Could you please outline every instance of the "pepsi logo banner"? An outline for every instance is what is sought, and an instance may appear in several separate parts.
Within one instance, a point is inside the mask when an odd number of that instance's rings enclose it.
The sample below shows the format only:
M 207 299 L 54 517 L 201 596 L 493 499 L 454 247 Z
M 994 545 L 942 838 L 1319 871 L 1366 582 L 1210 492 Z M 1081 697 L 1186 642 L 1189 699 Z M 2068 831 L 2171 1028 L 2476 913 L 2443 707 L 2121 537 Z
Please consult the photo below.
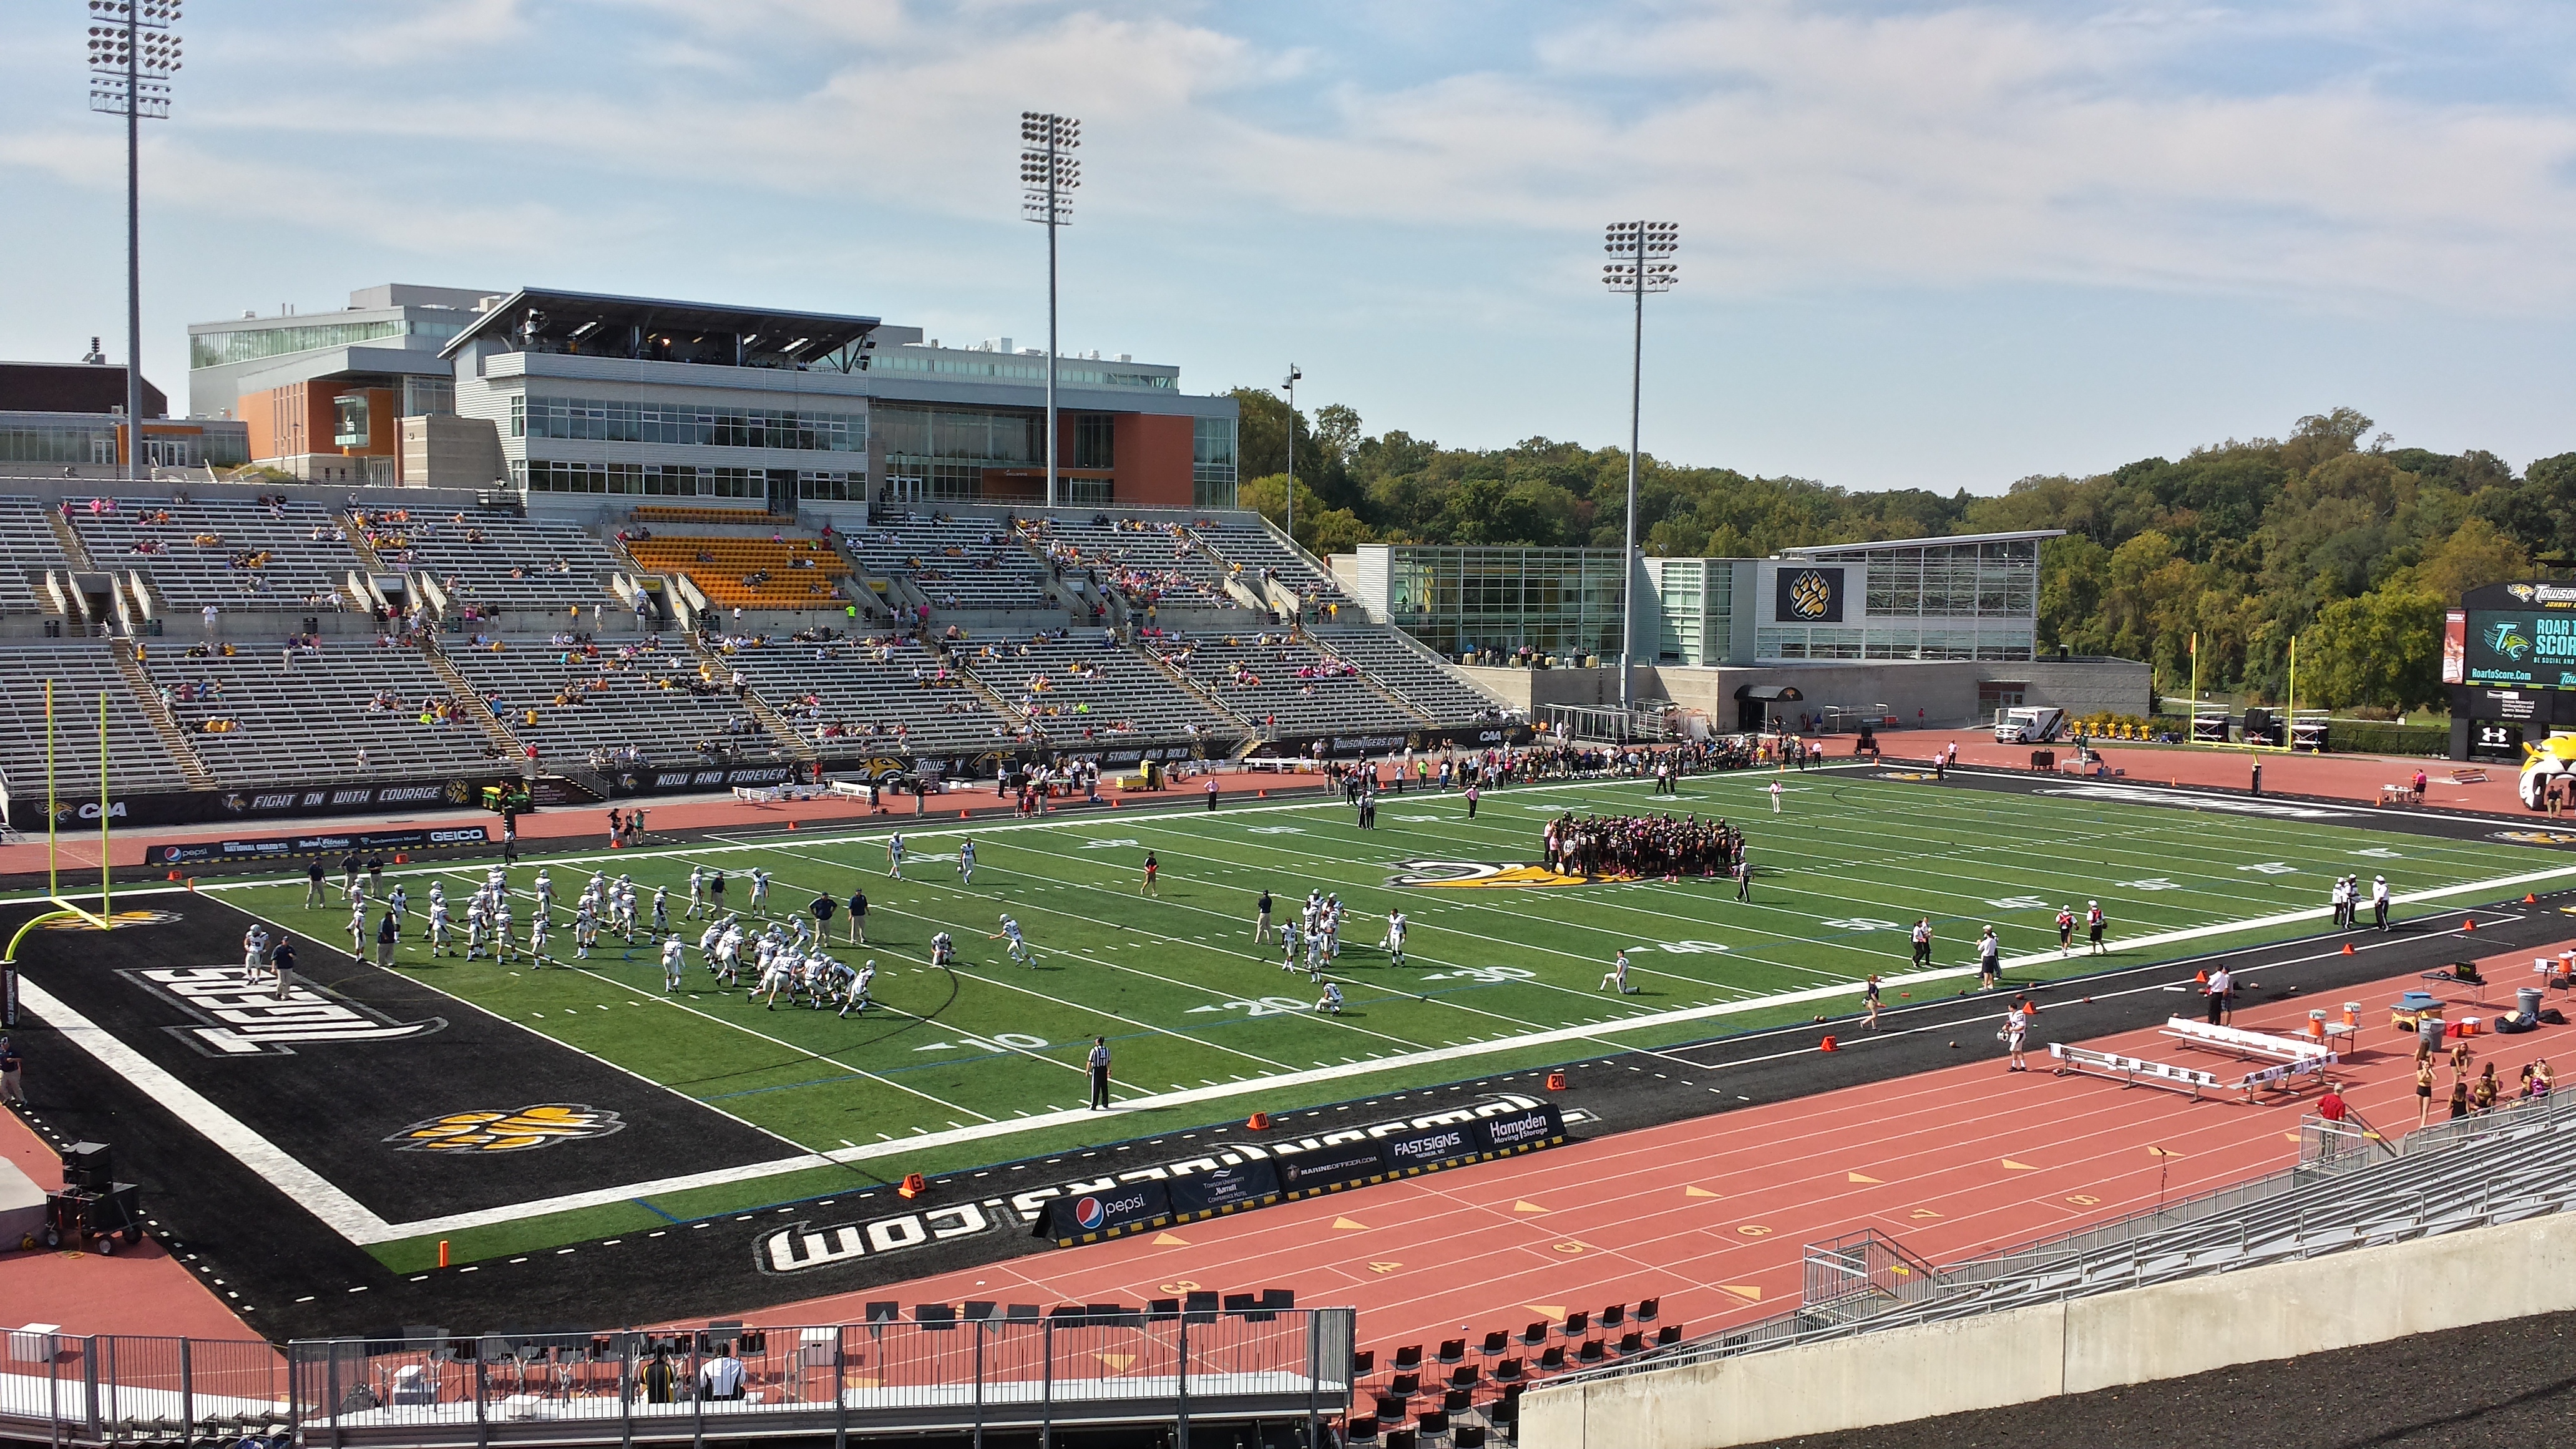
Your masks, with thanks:
M 1121 1183 L 1112 1188 L 1051 1199 L 1038 1235 L 1060 1241 L 1095 1242 L 1138 1229 L 1164 1226 L 1171 1220 L 1170 1189 L 1163 1181 Z

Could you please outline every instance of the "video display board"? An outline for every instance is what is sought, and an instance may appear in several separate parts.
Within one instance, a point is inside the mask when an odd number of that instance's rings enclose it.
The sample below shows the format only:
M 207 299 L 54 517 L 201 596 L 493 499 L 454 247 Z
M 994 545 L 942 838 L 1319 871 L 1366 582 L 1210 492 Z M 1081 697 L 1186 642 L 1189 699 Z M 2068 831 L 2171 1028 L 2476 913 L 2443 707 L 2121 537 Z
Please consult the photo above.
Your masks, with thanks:
M 2447 615 L 2442 658 L 2442 677 L 2445 683 L 2541 689 L 2576 689 L 2576 584 L 2510 583 L 2473 590 Z

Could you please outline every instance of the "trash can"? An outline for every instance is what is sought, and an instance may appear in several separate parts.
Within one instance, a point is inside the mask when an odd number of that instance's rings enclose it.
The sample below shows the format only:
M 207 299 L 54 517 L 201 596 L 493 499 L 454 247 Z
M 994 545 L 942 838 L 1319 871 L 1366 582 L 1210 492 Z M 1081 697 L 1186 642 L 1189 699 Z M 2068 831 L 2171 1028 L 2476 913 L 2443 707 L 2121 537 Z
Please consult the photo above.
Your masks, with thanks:
M 2518 1017 L 2527 1025 L 2536 1026 L 2543 999 L 2543 989 L 2538 987 L 2517 987 Z
M 2418 1025 L 2419 1044 L 2424 1052 L 2439 1056 L 2443 1051 L 2445 1023 L 2441 1017 L 2427 1015 L 2420 1018 Z

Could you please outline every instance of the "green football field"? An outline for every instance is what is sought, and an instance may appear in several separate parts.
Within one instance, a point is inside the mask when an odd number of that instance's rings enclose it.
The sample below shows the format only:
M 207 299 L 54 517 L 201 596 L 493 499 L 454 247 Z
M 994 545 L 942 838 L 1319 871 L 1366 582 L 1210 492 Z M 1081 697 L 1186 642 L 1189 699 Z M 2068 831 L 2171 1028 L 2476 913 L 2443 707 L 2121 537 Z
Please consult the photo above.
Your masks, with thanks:
M 2521 846 L 2387 833 L 2349 825 L 1933 785 L 1903 773 L 1861 768 L 1787 776 L 1786 810 L 1771 814 L 1761 773 L 1692 778 L 1677 801 L 1654 798 L 1644 783 L 1582 783 L 1496 791 L 1472 821 L 1458 795 L 1389 795 L 1368 832 L 1336 801 L 1229 801 L 1222 811 L 1090 811 L 1033 822 L 931 822 L 907 832 L 906 880 L 887 879 L 885 832 L 782 832 L 549 860 L 558 904 L 551 953 L 571 956 L 567 908 L 594 867 L 671 887 L 676 922 L 692 864 L 726 871 L 730 907 L 748 906 L 747 871 L 772 871 L 771 915 L 804 911 L 816 893 L 868 892 L 870 945 L 833 952 L 879 962 L 875 1009 L 857 1017 L 755 1004 L 719 988 L 691 946 L 686 990 L 665 994 L 656 949 L 607 939 L 591 959 L 560 970 L 431 958 L 416 938 L 401 947 L 401 967 L 418 979 L 834 1159 L 831 1165 L 492 1223 L 453 1235 L 462 1258 L 514 1251 L 1218 1121 L 1857 1009 L 1856 982 L 1873 970 L 1889 978 L 1888 1000 L 1969 986 L 1978 926 L 1998 925 L 2014 980 L 2197 954 L 2320 929 L 2332 878 L 2384 874 L 2401 898 L 2483 887 L 2562 867 L 2563 857 Z M 1547 885 L 1399 883 L 1536 861 L 1545 820 L 1564 811 L 1714 813 L 1745 823 L 1758 873 L 1749 905 L 1724 880 Z M 1267 887 L 1286 919 L 1311 887 L 1338 893 L 1352 912 L 1332 974 L 1347 997 L 1342 1015 L 1315 1012 L 1318 988 L 1251 939 L 1254 898 Z M 345 950 L 343 906 L 306 909 L 301 879 L 209 886 L 230 902 Z M 2053 917 L 2094 898 L 2108 912 L 2113 960 L 2059 959 Z M 1095 1034 L 1110 1039 L 1119 1112 L 1088 1115 L 1083 1061 Z M 443 876 L 459 916 L 484 864 L 398 868 L 418 912 L 430 877 Z M 1911 979 L 1908 928 L 1926 914 L 1936 929 L 1935 975 Z M 1037 950 L 1034 968 L 1011 963 L 991 932 L 1008 911 Z M 1377 948 L 1387 910 L 1401 906 L 1413 925 L 1403 967 Z M 1632 951 L 1634 995 L 1601 989 L 1610 956 Z M 956 970 L 929 967 L 929 937 L 944 928 L 961 947 Z M 429 1243 L 378 1245 L 398 1269 L 428 1261 Z M 959 882 L 956 845 L 971 833 L 979 856 L 972 886 Z M 1147 850 L 1160 854 L 1160 896 L 1138 893 Z M 523 898 L 537 875 L 530 861 L 509 876 Z

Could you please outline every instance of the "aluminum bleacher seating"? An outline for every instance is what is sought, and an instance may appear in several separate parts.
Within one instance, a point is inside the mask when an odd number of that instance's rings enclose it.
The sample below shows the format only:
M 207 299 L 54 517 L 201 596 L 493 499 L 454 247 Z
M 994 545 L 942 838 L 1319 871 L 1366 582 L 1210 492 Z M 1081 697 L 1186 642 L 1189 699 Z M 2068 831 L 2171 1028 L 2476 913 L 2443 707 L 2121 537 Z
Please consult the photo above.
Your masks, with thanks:
M 1326 732 L 1398 732 L 1422 727 L 1426 719 L 1388 700 L 1358 674 L 1356 667 L 1325 657 L 1310 646 L 1284 634 L 1146 639 L 1143 643 L 1183 669 L 1225 707 L 1284 735 Z
M 842 546 L 858 561 L 862 575 L 872 580 L 906 579 L 938 608 L 954 610 L 1005 611 L 1056 609 L 1063 607 L 1046 589 L 1042 564 L 1001 520 L 918 515 L 874 520 L 862 531 L 843 535 Z
M 491 707 L 514 738 L 537 747 L 544 758 L 569 761 L 634 749 L 652 764 L 711 763 L 726 760 L 767 761 L 786 754 L 726 687 L 702 674 L 701 661 L 685 646 L 654 639 L 627 644 L 601 644 L 587 648 L 535 639 L 445 647 L 446 658 Z
M 350 572 L 364 572 L 364 563 L 330 510 L 315 502 L 121 498 L 66 504 L 66 516 L 97 568 L 118 573 L 141 572 L 172 611 L 193 614 L 210 605 L 224 611 L 311 612 L 336 610 L 346 606 L 345 583 Z
M 950 646 L 950 658 L 1021 713 L 1026 725 L 1059 747 L 1103 739 L 1160 740 L 1240 738 L 1244 725 L 1218 711 L 1173 681 L 1147 659 L 1105 638 L 1099 630 L 1078 630 L 1064 636 L 971 641 Z
M 842 610 L 849 597 L 850 567 L 837 551 L 819 538 L 784 534 L 772 538 L 671 536 L 628 539 L 625 547 L 640 568 L 651 573 L 684 574 L 715 606 L 765 610 Z
M 1348 595 L 1326 574 L 1314 567 L 1305 557 L 1284 545 L 1266 528 L 1258 524 L 1201 519 L 1189 525 L 1189 531 L 1199 538 L 1227 565 L 1241 565 L 1246 575 L 1257 578 L 1267 573 L 1314 603 L 1350 603 Z
M 353 510 L 351 516 L 381 561 L 392 567 L 418 572 L 436 581 L 466 620 L 498 611 L 527 611 L 562 614 L 574 608 L 622 609 L 605 580 L 625 566 L 597 536 L 571 523 L 522 519 L 513 514 L 486 511 L 434 515 L 422 509 Z
M 492 768 L 496 751 L 477 720 L 464 713 L 447 684 L 413 648 L 334 638 L 315 651 L 240 647 L 232 657 L 152 649 L 144 666 L 199 759 L 226 785 L 315 782 L 468 774 Z
M 1342 626 L 1312 630 L 1310 637 L 1329 652 L 1361 668 L 1374 681 L 1442 725 L 1461 724 L 1503 719 L 1508 713 L 1500 701 L 1475 688 L 1417 646 L 1386 628 Z
M 0 643 L 0 767 L 12 799 L 43 799 L 47 788 L 45 684 L 52 682 L 54 695 L 56 791 L 62 798 L 96 793 L 99 770 L 99 696 L 105 693 L 111 789 L 119 794 L 185 790 L 190 780 L 136 701 L 105 642 Z
M 777 641 L 764 645 L 733 644 L 722 657 L 724 667 L 740 672 L 755 692 L 789 721 L 799 736 L 827 754 L 884 750 L 890 752 L 989 749 L 1011 737 L 1014 729 L 924 647 L 905 636 L 815 644 Z
M 45 504 L 32 498 L 0 498 L 0 612 L 16 613 L 35 612 L 44 607 L 36 584 L 44 573 L 69 570 L 74 566 L 48 523 Z
M 1095 576 L 1101 585 L 1117 590 L 1132 608 L 1244 609 L 1225 589 L 1230 566 L 1210 552 L 1205 544 L 1177 525 L 1104 517 L 1085 522 L 1056 518 L 1029 524 L 1029 532 L 1068 573 L 1079 569 Z

